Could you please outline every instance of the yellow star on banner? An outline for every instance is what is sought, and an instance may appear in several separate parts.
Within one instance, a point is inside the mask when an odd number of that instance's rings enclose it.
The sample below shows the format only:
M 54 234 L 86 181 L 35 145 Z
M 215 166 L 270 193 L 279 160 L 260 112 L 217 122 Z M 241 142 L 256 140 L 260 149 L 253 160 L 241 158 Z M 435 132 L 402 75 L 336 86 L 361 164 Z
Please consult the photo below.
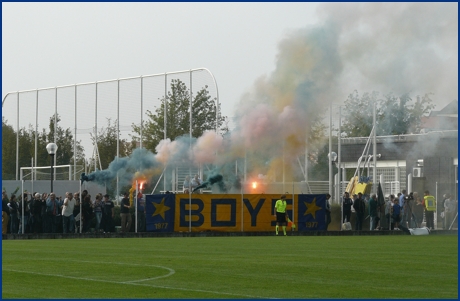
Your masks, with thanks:
M 172 209 L 164 204 L 165 200 L 164 197 L 161 202 L 162 203 L 156 203 L 152 202 L 155 208 L 155 211 L 152 216 L 161 215 L 162 218 L 165 219 L 165 212 Z
M 311 214 L 315 220 L 316 218 L 316 211 L 321 210 L 322 208 L 316 205 L 316 199 L 315 197 L 311 203 L 307 203 L 305 200 L 304 203 L 307 208 L 307 209 L 304 214 L 304 216 Z

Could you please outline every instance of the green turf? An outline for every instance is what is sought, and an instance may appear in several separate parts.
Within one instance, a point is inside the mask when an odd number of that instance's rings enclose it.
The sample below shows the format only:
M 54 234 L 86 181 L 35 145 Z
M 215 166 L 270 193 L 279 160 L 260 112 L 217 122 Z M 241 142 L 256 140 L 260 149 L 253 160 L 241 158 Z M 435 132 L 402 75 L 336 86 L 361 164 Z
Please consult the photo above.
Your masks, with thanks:
M 47 240 L 2 240 L 2 298 L 228 298 L 398 298 L 422 298 L 427 299 L 458 298 L 458 237 L 454 235 L 399 236 L 323 236 L 200 237 L 144 238 L 61 239 Z

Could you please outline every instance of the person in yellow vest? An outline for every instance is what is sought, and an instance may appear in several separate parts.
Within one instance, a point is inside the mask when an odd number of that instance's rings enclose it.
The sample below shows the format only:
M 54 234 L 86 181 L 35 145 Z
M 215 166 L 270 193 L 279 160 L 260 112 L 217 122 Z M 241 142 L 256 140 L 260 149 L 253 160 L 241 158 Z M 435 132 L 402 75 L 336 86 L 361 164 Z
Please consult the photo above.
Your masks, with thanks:
M 285 237 L 286 235 L 286 208 L 287 204 L 286 201 L 286 197 L 285 195 L 281 195 L 280 199 L 276 201 L 274 212 L 275 210 L 276 224 L 276 228 L 275 226 L 276 231 L 276 235 L 278 235 L 279 229 L 279 225 L 281 224 L 284 234 Z
M 430 229 L 434 229 L 434 212 L 436 209 L 436 201 L 434 197 L 435 196 L 430 195 L 429 191 L 427 189 L 424 193 L 424 199 L 423 203 L 425 210 L 426 227 Z

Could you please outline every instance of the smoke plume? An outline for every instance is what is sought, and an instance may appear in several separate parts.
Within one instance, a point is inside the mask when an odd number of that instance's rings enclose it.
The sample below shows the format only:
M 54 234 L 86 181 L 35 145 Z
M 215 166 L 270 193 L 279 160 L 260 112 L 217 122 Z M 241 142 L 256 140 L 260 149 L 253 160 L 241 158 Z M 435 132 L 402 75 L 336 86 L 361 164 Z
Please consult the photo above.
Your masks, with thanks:
M 156 148 L 156 154 L 143 150 L 135 150 L 132 156 L 118 159 L 111 163 L 108 169 L 85 175 L 89 181 L 105 182 L 118 176 L 127 181 L 133 180 L 134 171 L 150 171 L 154 176 L 166 166 L 177 164 L 200 167 L 204 164 L 214 164 L 214 169 L 208 171 L 210 185 L 213 174 L 222 177 L 216 183 L 234 183 L 240 183 L 242 166 L 234 167 L 245 158 L 247 169 L 255 175 L 264 174 L 271 180 L 280 180 L 282 173 L 286 181 L 293 180 L 298 165 L 298 159 L 313 142 L 309 140 L 313 124 L 322 119 L 330 104 L 342 104 L 353 91 L 367 92 L 378 91 L 382 94 L 393 93 L 397 95 L 408 93 L 414 98 L 418 95 L 433 93 L 433 101 L 438 104 L 447 104 L 458 96 L 458 3 L 324 3 L 319 7 L 320 23 L 288 32 L 279 42 L 275 68 L 271 74 L 260 76 L 236 106 L 233 123 L 235 129 L 223 137 L 213 132 L 207 132 L 201 137 L 191 139 L 186 136 L 161 141 Z

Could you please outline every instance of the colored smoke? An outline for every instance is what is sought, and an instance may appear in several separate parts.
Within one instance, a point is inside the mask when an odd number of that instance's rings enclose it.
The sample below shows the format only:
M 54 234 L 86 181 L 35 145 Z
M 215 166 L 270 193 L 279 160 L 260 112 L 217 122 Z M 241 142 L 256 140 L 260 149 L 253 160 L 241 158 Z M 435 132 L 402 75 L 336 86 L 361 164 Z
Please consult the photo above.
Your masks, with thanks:
M 206 132 L 200 137 L 191 139 L 187 136 L 163 140 L 157 146 L 154 154 L 146 150 L 136 149 L 130 157 L 117 159 L 109 165 L 108 169 L 84 175 L 88 180 L 104 183 L 118 177 L 132 183 L 134 171 L 154 170 L 151 175 L 159 175 L 165 166 L 177 164 L 200 168 L 205 164 L 214 164 L 213 170 L 208 171 L 208 184 L 217 184 L 224 192 L 226 184 L 233 187 L 241 185 L 240 177 L 243 173 L 242 160 L 246 160 L 248 173 L 268 175 L 268 180 L 279 180 L 282 172 L 286 173 L 286 181 L 294 180 L 298 166 L 298 158 L 303 157 L 306 148 L 321 147 L 318 141 L 311 140 L 313 125 L 323 121 L 330 104 L 342 104 L 355 89 L 361 93 L 379 91 L 380 95 L 392 93 L 398 96 L 408 92 L 413 97 L 432 92 L 434 103 L 448 103 L 458 96 L 458 8 L 456 3 L 374 3 L 324 3 L 318 7 L 321 23 L 288 32 L 279 43 L 275 69 L 270 74 L 259 77 L 251 89 L 244 94 L 236 107 L 233 123 L 235 128 L 223 137 L 213 132 Z M 235 162 L 240 162 L 236 172 Z

